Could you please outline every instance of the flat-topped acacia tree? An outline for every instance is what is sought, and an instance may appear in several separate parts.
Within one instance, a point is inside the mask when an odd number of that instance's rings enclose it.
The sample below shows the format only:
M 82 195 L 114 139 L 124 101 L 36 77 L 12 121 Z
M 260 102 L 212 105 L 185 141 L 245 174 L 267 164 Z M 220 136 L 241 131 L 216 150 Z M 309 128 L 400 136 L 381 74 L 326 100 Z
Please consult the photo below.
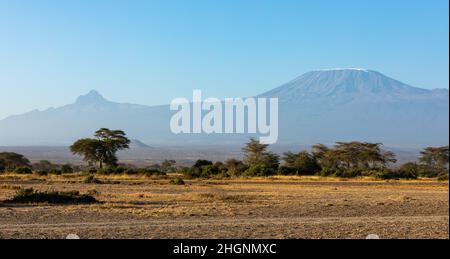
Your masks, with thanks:
M 7 171 L 11 172 L 12 171 L 18 167 L 26 167 L 31 168 L 30 161 L 25 157 L 23 155 L 11 152 L 0 152 L 0 172 Z
M 427 166 L 433 168 L 439 168 L 443 170 L 448 168 L 449 160 L 449 146 L 444 146 L 442 147 L 428 147 L 424 149 L 421 153 L 421 157 L 419 158 L 420 162 L 421 162 Z
M 112 167 L 117 166 L 117 160 L 118 160 L 116 155 L 117 151 L 129 148 L 130 140 L 126 136 L 125 132 L 120 130 L 111 130 L 106 128 L 102 128 L 95 132 L 94 138 L 86 138 L 77 140 L 71 147 L 70 145 L 70 150 L 73 154 L 82 156 L 85 161 L 92 163 L 98 163 L 100 169 L 105 165 Z

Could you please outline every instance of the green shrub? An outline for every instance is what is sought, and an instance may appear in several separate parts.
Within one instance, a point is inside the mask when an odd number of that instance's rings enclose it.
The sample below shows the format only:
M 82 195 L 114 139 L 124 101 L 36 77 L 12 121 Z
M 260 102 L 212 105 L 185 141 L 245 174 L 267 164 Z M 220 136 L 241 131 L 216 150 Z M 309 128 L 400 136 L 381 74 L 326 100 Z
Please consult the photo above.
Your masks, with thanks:
M 176 179 L 172 179 L 170 182 L 170 184 L 177 185 L 185 185 L 185 183 L 183 179 L 179 178 L 174 178 Z
M 116 175 L 117 174 L 122 174 L 128 169 L 124 167 L 118 167 L 114 169 Z
M 46 176 L 50 173 L 46 170 L 39 170 L 34 172 L 36 173 L 35 174 L 39 176 Z
M 349 169 L 347 170 L 337 170 L 334 175 L 335 177 L 346 178 L 354 178 L 362 176 L 363 171 L 359 169 Z
M 102 175 L 109 175 L 113 174 L 113 169 L 111 168 L 101 168 L 102 169 L 98 169 L 96 172 L 97 174 Z
M 186 169 L 186 168 L 182 170 L 182 172 L 186 177 L 193 178 L 203 178 L 220 177 L 218 176 L 225 177 L 229 177 L 228 170 L 224 167 L 220 168 L 216 166 L 211 164 L 208 164 L 201 167 L 198 167 L 194 166 L 190 168 Z
M 5 172 L 14 172 L 15 169 L 19 167 L 26 167 L 31 168 L 31 165 L 29 160 L 23 156 L 23 155 L 11 152 L 0 152 L 0 171 Z
M 353 178 L 363 176 L 363 171 L 359 169 L 342 169 L 340 168 L 334 169 L 325 168 L 321 170 L 317 175 L 324 177 L 330 177 L 349 178 Z
M 1 158 L 0 160 L 0 173 L 4 173 L 6 169 L 6 165 L 4 164 L 6 164 Z
M 335 170 L 328 168 L 324 168 L 318 173 L 316 174 L 319 176 L 326 177 L 333 176 L 335 172 Z
M 136 170 L 134 169 L 133 169 L 126 169 L 124 172 L 124 174 L 129 175 L 136 175 L 140 173 Z
M 208 160 L 197 160 L 195 164 L 194 163 L 193 167 L 201 168 L 205 166 L 212 165 L 213 165 L 213 162 Z
M 166 175 L 167 174 L 157 169 L 145 168 L 134 169 L 130 168 L 118 167 L 116 168 L 107 168 L 99 169 L 95 172 L 100 175 L 115 175 L 119 174 L 134 175 L 156 176 Z
M 30 174 L 34 173 L 32 171 L 29 167 L 17 167 L 14 171 L 14 173 L 19 174 Z
M 280 168 L 279 166 L 278 173 L 280 175 L 298 175 L 298 170 L 296 168 L 281 166 Z
M 295 153 L 290 152 L 284 153 L 283 159 L 285 162 L 285 167 L 291 168 L 292 170 L 283 169 L 282 173 L 288 173 L 292 175 L 295 169 L 295 174 L 300 175 L 313 175 L 321 171 L 321 167 L 316 158 L 311 154 L 305 151 L 301 151 L 303 152 Z
M 256 177 L 262 177 L 271 176 L 276 174 L 276 170 L 269 168 L 264 165 L 256 165 L 248 168 L 244 173 L 245 176 Z
M 86 177 L 83 182 L 86 184 L 102 184 L 102 182 L 96 178 L 95 177 L 94 175 L 90 175 Z
M 411 180 L 413 179 L 417 179 L 417 175 L 413 173 L 415 172 L 404 170 L 406 171 L 398 170 L 391 170 L 385 169 L 376 174 L 375 177 L 380 179 L 387 180 L 394 180 L 407 179 Z
M 428 178 L 436 178 L 442 173 L 443 169 L 441 168 L 428 166 L 426 165 L 419 165 L 418 168 L 418 176 Z
M 203 167 L 202 168 L 201 177 L 206 178 L 214 176 L 218 174 L 219 174 L 219 168 L 213 165 L 207 165 Z
M 193 178 L 197 178 L 201 177 L 202 173 L 201 175 L 201 169 L 196 167 L 190 167 L 192 168 L 188 168 L 184 170 L 183 169 L 183 173 L 186 177 Z
M 62 174 L 61 170 L 57 169 L 52 169 L 47 173 L 55 175 L 61 175 Z
M 62 174 L 69 174 L 74 172 L 73 168 L 68 164 L 61 166 L 61 169 L 60 170 Z
M 448 172 L 444 172 L 440 174 L 437 178 L 438 181 L 449 181 L 449 172 L 447 171 Z
M 95 198 L 89 195 L 81 195 L 78 191 L 66 192 L 42 192 L 36 191 L 31 188 L 29 189 L 22 189 L 18 190 L 15 196 L 11 199 L 6 201 L 6 203 L 38 203 L 61 204 L 90 204 L 99 202 Z
M 162 176 L 166 175 L 166 173 L 161 171 L 157 169 L 148 169 L 144 168 L 142 169 L 138 169 L 138 174 L 146 176 Z

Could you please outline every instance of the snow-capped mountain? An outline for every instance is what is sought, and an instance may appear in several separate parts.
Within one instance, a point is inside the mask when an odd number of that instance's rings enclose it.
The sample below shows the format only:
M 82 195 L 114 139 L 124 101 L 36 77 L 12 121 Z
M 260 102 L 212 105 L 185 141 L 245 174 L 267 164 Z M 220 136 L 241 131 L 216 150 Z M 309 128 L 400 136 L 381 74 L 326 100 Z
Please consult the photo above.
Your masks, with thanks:
M 330 70 L 320 70 L 307 73 L 281 86 L 261 95 L 265 97 L 271 96 L 279 98 L 281 102 L 288 103 L 301 103 L 307 101 L 314 101 L 320 99 L 333 102 L 343 98 L 347 100 L 355 100 L 360 99 L 369 100 L 380 99 L 384 100 L 389 99 L 395 99 L 426 98 L 435 97 L 438 92 L 409 86 L 399 81 L 395 80 L 375 71 L 360 69 L 334 69 Z M 445 92 L 448 96 L 448 91 L 441 92 L 445 98 Z
M 280 136 L 285 136 L 285 141 L 294 141 L 299 138 L 303 139 L 308 142 L 325 142 L 332 143 L 337 140 L 362 140 L 385 143 L 390 145 L 415 146 L 447 144 L 449 139 L 449 91 L 444 89 L 429 90 L 413 87 L 388 77 L 378 72 L 364 69 L 334 69 L 309 72 L 273 90 L 260 95 L 264 97 L 278 97 L 280 102 L 280 121 L 282 125 L 280 129 Z
M 279 142 L 283 143 L 308 145 L 319 142 L 332 144 L 336 141 L 357 140 L 380 142 L 392 146 L 405 146 L 412 147 L 449 144 L 449 91 L 444 89 L 429 90 L 413 87 L 374 71 L 362 69 L 331 69 L 309 72 L 281 86 L 258 96 L 263 97 L 278 97 L 280 105 L 279 132 Z M 167 105 L 152 107 L 140 105 L 116 103 L 107 100 L 94 90 L 86 95 L 80 96 L 74 103 L 58 108 L 32 112 L 8 118 L 0 121 L 0 146 L 13 145 L 68 145 L 78 138 L 91 136 L 94 131 L 102 127 L 125 130 L 130 138 L 137 139 L 153 145 L 175 144 L 179 143 L 204 144 L 242 142 L 249 137 L 245 135 L 209 135 L 175 135 L 171 133 L 169 123 L 172 113 Z

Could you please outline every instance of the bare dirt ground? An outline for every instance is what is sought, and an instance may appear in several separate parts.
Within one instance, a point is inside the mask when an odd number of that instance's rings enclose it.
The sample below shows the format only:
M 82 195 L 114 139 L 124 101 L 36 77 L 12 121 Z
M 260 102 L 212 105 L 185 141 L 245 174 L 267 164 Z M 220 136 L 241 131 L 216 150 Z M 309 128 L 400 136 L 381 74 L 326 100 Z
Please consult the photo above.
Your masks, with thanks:
M 85 205 L 7 204 L 0 203 L 0 238 L 63 238 L 72 233 L 84 238 L 296 238 L 363 238 L 372 233 L 384 238 L 449 238 L 449 191 L 448 182 L 439 182 L 432 180 L 404 181 L 346 180 L 320 178 L 278 177 L 262 179 L 206 180 L 187 180 L 184 186 L 171 185 L 168 178 L 120 177 L 99 178 L 108 184 L 84 184 L 82 176 L 54 176 L 48 177 L 2 175 L 0 179 L 0 201 L 10 198 L 18 187 L 31 188 L 38 190 L 76 191 L 93 194 L 103 204 Z

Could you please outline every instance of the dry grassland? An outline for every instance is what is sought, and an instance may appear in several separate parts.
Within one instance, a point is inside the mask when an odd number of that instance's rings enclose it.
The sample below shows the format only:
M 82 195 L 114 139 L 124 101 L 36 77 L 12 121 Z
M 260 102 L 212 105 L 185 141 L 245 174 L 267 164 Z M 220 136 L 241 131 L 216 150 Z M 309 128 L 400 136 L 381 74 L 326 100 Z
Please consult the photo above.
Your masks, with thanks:
M 11 198 L 18 188 L 32 188 L 43 191 L 77 191 L 92 195 L 103 203 L 91 205 L 4 204 L 0 202 L 0 238 L 63 238 L 72 232 L 83 238 L 280 238 L 363 238 L 370 234 L 376 234 L 383 238 L 449 238 L 449 191 L 448 182 L 438 182 L 434 180 L 400 181 L 378 181 L 367 179 L 345 180 L 310 177 L 276 177 L 260 179 L 204 180 L 185 180 L 186 185 L 172 185 L 169 180 L 175 176 L 154 178 L 119 176 L 99 178 L 104 184 L 83 184 L 84 177 L 79 175 L 41 177 L 33 176 L 1 175 L 0 180 L 0 201 Z

